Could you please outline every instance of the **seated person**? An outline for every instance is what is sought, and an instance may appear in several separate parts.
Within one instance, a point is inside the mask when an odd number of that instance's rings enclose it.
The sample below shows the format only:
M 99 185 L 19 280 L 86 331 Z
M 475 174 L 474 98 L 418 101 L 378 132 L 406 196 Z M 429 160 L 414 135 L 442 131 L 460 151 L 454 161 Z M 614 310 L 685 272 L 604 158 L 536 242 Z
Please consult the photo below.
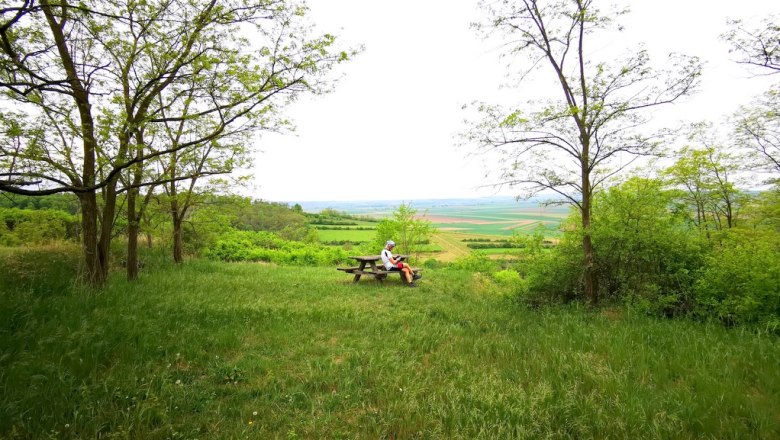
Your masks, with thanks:
M 381 252 L 381 259 L 386 269 L 390 271 L 401 271 L 408 284 L 409 287 L 416 287 L 413 281 L 422 277 L 418 274 L 415 274 L 410 266 L 406 263 L 401 262 L 400 259 L 393 258 L 392 251 L 395 246 L 394 241 L 388 240 L 385 247 Z

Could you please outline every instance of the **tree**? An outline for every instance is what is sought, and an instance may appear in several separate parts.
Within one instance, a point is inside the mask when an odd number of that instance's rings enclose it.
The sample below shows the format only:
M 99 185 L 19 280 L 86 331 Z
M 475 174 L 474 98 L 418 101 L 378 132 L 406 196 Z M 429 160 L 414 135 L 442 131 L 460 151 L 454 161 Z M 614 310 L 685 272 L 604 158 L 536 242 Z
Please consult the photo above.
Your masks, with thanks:
M 758 29 L 752 29 L 740 20 L 732 20 L 729 24 L 732 28 L 720 37 L 732 46 L 730 51 L 737 54 L 739 58 L 737 62 L 751 66 L 761 67 L 769 70 L 771 74 L 780 73 L 780 27 L 777 23 L 777 17 L 770 16 L 765 18 Z
M 737 112 L 736 125 L 737 142 L 742 146 L 753 153 L 754 160 L 753 169 L 770 172 L 780 176 L 780 87 L 775 86 L 766 92 L 749 107 L 743 107 Z
M 421 243 L 427 241 L 435 231 L 430 221 L 419 217 L 416 210 L 410 204 L 402 203 L 393 211 L 392 216 L 379 222 L 375 241 L 375 248 L 379 249 L 383 248 L 386 240 L 390 239 L 394 240 L 397 244 L 398 253 L 412 254 L 415 259 L 419 257 Z
M 743 160 L 737 155 L 725 152 L 726 148 L 715 140 L 710 133 L 712 129 L 711 124 L 694 124 L 688 140 L 697 147 L 689 146 L 683 148 L 677 161 L 663 172 L 668 184 L 681 190 L 680 199 L 695 211 L 694 225 L 709 237 L 710 230 L 731 229 L 737 225 L 740 210 L 746 199 L 746 195 L 735 186 L 739 181 L 735 176 L 742 168 Z
M 128 0 L 92 0 L 72 4 L 65 0 L 21 1 L 0 11 L 0 87 L 4 104 L 15 109 L 0 115 L 4 128 L 0 142 L 0 190 L 29 196 L 71 192 L 78 196 L 81 207 L 85 272 L 88 283 L 101 285 L 108 273 L 108 254 L 117 207 L 117 195 L 129 190 L 128 206 L 132 204 L 138 188 L 192 178 L 188 175 L 168 175 L 164 169 L 152 174 L 147 167 L 152 159 L 184 153 L 233 136 L 275 126 L 285 103 L 304 92 L 320 93 L 326 90 L 326 75 L 334 65 L 349 58 L 346 52 L 334 51 L 335 38 L 328 34 L 313 37 L 303 18 L 307 9 L 291 1 L 209 0 L 162 0 L 139 2 Z M 159 136 L 164 124 L 184 124 L 186 136 L 173 147 Z M 129 172 L 124 187 L 120 185 L 120 174 Z M 138 221 L 131 213 L 130 226 Z
M 740 145 L 752 151 L 757 161 L 754 168 L 780 174 L 780 86 L 774 85 L 750 106 L 740 108 L 736 115 L 736 133 Z M 780 27 L 777 23 L 777 17 L 770 16 L 765 19 L 758 29 L 752 29 L 740 20 L 730 21 L 731 29 L 721 37 L 731 45 L 731 52 L 739 55 L 737 62 L 752 67 L 758 67 L 760 72 L 769 75 L 780 75 Z
M 534 109 L 529 102 L 524 106 L 533 110 L 514 109 L 508 110 L 496 105 L 480 104 L 477 109 L 484 115 L 465 135 L 466 143 L 477 143 L 480 152 L 499 152 L 503 163 L 499 184 L 518 187 L 527 197 L 546 189 L 558 193 L 579 210 L 582 225 L 583 277 L 585 293 L 591 302 L 598 302 L 591 228 L 592 197 L 604 180 L 628 165 L 636 157 L 653 154 L 658 146 L 658 135 L 644 135 L 636 129 L 650 120 L 648 109 L 673 102 L 694 91 L 701 69 L 698 59 L 676 56 L 671 60 L 677 70 L 656 72 L 649 65 L 649 58 L 645 50 L 635 50 L 621 61 L 594 62 L 596 56 L 588 51 L 588 43 L 598 31 L 607 31 L 613 27 L 613 21 L 596 9 L 592 0 L 561 0 L 545 2 L 533 0 L 505 1 L 480 3 L 488 18 L 475 26 L 479 32 L 504 39 L 507 55 L 525 62 L 520 75 L 521 87 L 531 74 L 547 67 L 547 72 L 537 78 L 554 78 L 560 100 L 550 99 Z

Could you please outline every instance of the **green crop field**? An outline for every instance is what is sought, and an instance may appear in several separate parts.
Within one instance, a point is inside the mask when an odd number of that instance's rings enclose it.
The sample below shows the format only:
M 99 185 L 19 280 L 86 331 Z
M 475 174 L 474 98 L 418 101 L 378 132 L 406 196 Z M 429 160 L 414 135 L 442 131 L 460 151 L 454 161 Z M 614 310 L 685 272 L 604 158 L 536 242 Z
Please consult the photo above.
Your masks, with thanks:
M 423 258 L 433 258 L 443 261 L 450 261 L 469 254 L 473 251 L 461 243 L 462 239 L 480 237 L 484 238 L 509 237 L 515 233 L 528 234 L 533 233 L 542 228 L 546 237 L 558 237 L 561 222 L 571 212 L 567 206 L 537 206 L 527 203 L 522 203 L 509 200 L 498 203 L 480 203 L 476 201 L 472 204 L 448 204 L 444 201 L 434 205 L 418 209 L 418 215 L 429 220 L 439 230 L 433 239 L 437 251 L 424 255 Z M 318 230 L 320 239 L 326 242 L 347 240 L 355 242 L 374 240 L 375 231 L 344 231 Z M 387 205 L 382 209 L 373 208 L 369 210 L 354 208 L 350 210 L 350 205 L 345 205 L 339 209 L 352 214 L 368 215 L 380 218 L 389 216 L 395 207 Z M 484 249 L 482 253 L 499 256 L 512 252 L 502 249 Z M 365 222 L 369 225 L 376 227 L 376 223 Z

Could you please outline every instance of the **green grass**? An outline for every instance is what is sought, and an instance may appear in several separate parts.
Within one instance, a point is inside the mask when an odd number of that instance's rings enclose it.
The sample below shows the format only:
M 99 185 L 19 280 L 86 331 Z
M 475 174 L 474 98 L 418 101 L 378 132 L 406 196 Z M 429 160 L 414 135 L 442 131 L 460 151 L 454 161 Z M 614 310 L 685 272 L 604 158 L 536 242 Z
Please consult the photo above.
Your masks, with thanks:
M 381 284 L 371 279 L 352 284 L 349 276 L 332 268 L 300 268 L 193 261 L 184 265 L 145 270 L 134 284 L 115 273 L 104 291 L 49 291 L 0 283 L 0 438 L 367 438 L 720 438 L 780 438 L 780 341 L 775 337 L 689 321 L 657 320 L 619 310 L 596 312 L 573 307 L 532 311 L 514 306 L 489 278 L 463 272 L 427 270 L 417 289 L 404 288 L 396 276 Z
M 534 220 L 530 223 L 526 224 L 518 224 L 528 219 L 519 218 L 510 222 L 478 224 L 462 222 L 454 223 L 433 223 L 433 226 L 444 231 L 449 231 L 472 235 L 481 235 L 496 236 L 499 238 L 505 238 L 513 235 L 513 231 L 527 234 L 532 233 L 541 226 L 545 228 L 545 235 L 550 236 L 556 236 L 560 221 L 553 221 L 549 220 L 543 222 Z

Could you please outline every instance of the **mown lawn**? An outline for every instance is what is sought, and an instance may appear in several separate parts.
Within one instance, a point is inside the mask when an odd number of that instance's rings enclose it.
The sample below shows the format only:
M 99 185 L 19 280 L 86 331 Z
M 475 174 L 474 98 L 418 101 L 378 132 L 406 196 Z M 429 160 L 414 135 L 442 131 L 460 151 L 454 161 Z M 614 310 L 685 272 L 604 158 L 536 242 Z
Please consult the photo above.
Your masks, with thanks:
M 428 270 L 418 289 L 404 288 L 396 276 L 381 284 L 369 279 L 351 285 L 350 277 L 332 268 L 300 268 L 193 261 L 180 267 L 146 268 L 137 282 L 129 283 L 118 273 L 103 292 L 51 290 L 40 280 L 25 283 L 22 276 L 0 272 L 0 438 L 230 438 L 399 438 L 780 438 L 780 342 L 777 337 L 689 321 L 651 319 L 620 310 L 590 311 L 575 307 L 529 311 L 500 296 L 504 289 L 483 276 L 461 272 Z

